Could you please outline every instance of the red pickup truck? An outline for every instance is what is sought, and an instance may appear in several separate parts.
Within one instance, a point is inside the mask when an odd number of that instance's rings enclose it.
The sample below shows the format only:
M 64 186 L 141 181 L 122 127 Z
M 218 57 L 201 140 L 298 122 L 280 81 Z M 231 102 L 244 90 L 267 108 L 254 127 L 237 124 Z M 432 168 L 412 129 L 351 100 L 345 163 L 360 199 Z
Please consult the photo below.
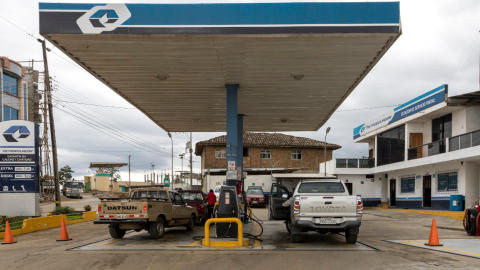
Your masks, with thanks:
M 205 197 L 206 199 L 206 194 L 201 191 L 197 190 L 177 190 L 177 191 L 188 206 L 190 206 L 196 208 L 198 213 L 197 218 L 197 222 L 201 223 L 201 224 L 205 223 L 208 218 L 207 211 L 206 212 L 207 206 L 206 202 L 205 204 L 204 201 Z

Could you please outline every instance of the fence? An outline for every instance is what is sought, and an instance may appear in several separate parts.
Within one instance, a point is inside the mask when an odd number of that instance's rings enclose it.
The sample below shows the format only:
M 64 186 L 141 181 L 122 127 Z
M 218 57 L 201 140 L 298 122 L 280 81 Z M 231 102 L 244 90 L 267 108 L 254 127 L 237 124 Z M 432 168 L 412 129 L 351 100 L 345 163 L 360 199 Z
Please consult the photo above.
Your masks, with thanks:
M 366 159 L 349 159 L 343 158 L 345 159 L 336 159 L 336 168 L 373 168 L 375 165 L 375 160 L 374 158 Z

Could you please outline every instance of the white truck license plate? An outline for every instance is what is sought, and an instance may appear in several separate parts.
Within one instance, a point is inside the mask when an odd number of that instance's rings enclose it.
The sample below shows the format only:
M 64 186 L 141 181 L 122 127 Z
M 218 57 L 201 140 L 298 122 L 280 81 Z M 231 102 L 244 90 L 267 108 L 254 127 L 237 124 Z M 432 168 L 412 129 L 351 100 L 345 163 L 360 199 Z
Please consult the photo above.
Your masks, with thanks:
M 117 219 L 126 219 L 126 214 L 117 214 Z
M 336 220 L 333 218 L 319 218 L 318 220 L 317 218 L 317 223 L 322 224 L 336 224 Z
M 257 201 L 252 201 L 252 204 L 257 204 Z

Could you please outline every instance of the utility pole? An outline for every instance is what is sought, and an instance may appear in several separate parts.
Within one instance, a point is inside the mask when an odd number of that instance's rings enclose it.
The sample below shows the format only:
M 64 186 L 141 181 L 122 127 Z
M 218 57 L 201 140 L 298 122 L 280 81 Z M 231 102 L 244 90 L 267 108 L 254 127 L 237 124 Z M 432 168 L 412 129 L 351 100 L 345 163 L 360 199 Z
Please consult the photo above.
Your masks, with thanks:
M 129 189 L 131 189 L 131 171 L 130 167 L 131 163 L 130 161 L 131 155 L 129 155 Z
M 325 178 L 327 174 L 326 172 L 327 168 L 326 165 L 327 161 L 326 146 L 327 142 L 326 139 L 328 132 L 329 134 L 330 128 L 329 126 L 326 131 L 324 145 L 324 162 L 325 168 L 324 166 L 325 170 L 324 174 Z
M 192 172 L 193 174 L 192 158 L 192 132 L 190 132 L 190 146 L 189 144 L 190 148 L 189 150 L 190 154 L 190 189 L 193 189 L 192 185 L 193 183 L 193 176 Z
M 52 147 L 53 165 L 54 172 L 55 194 L 55 207 L 61 207 L 59 182 L 58 167 L 57 150 L 56 143 L 55 128 L 53 114 L 53 110 L 51 94 L 51 87 L 49 75 L 46 48 L 45 40 L 36 39 L 42 44 L 43 55 L 44 61 L 44 80 L 47 87 L 46 91 L 48 92 L 47 97 L 48 110 L 49 116 L 51 136 Z

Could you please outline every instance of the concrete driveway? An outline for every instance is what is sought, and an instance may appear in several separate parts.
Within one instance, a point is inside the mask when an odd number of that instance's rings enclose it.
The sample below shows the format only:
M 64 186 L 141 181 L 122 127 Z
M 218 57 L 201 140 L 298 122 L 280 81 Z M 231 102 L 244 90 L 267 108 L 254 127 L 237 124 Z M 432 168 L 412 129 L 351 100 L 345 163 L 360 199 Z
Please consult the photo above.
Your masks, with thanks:
M 384 240 L 426 239 L 429 235 L 432 216 L 372 209 L 365 212 L 358 240 L 376 249 L 360 250 L 332 250 L 302 251 L 280 250 L 251 250 L 238 252 L 234 249 L 229 251 L 139 250 L 75 251 L 70 249 L 111 238 L 106 225 L 95 225 L 91 222 L 76 224 L 67 226 L 69 236 L 74 240 L 66 242 L 55 242 L 61 232 L 58 228 L 15 236 L 16 244 L 0 246 L 0 269 L 164 269 L 302 269 L 446 269 L 480 269 L 480 260 L 464 256 L 392 243 Z M 465 232 L 447 229 L 439 229 L 440 240 L 447 239 L 468 238 Z M 457 227 L 462 222 L 446 217 L 436 217 L 438 227 Z M 265 216 L 266 209 L 254 209 L 258 217 Z M 289 237 L 284 234 L 278 237 Z

